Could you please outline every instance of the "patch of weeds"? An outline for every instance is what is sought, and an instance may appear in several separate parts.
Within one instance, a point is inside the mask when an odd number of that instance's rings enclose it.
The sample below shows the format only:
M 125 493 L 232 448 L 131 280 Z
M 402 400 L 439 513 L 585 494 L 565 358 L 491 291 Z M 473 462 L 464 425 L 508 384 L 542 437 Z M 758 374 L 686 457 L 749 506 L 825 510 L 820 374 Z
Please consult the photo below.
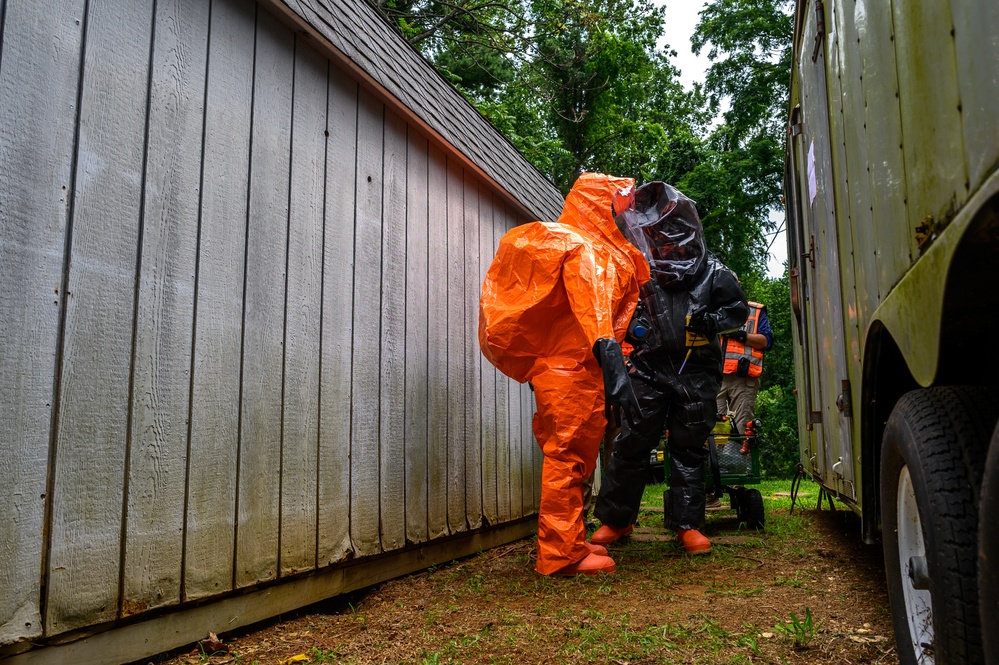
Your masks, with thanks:
M 791 622 L 778 623 L 774 626 L 775 630 L 784 634 L 791 638 L 795 649 L 806 649 L 811 641 L 816 636 L 821 623 L 814 623 L 810 610 L 806 606 L 804 618 L 799 620 L 794 612 L 790 612 Z
M 731 634 L 710 617 L 702 617 L 704 621 L 704 625 L 694 632 L 697 634 L 701 634 L 713 637 L 727 637 Z
M 760 650 L 757 637 L 757 633 L 752 626 L 745 626 L 746 628 L 750 628 L 753 632 L 743 634 L 736 641 L 737 646 L 749 648 L 757 657 L 762 658 L 762 654 Z
M 336 651 L 327 651 L 314 647 L 308 651 L 309 660 L 307 665 L 312 665 L 318 663 L 326 663 L 339 662 L 339 653 Z
M 441 660 L 442 656 L 440 652 L 429 653 L 425 651 L 421 652 L 422 659 L 421 664 L 424 665 L 440 665 L 443 661 Z
M 726 584 L 722 589 L 709 589 L 707 593 L 721 596 L 738 597 L 752 597 L 763 593 L 763 587 L 742 588 L 735 584 Z
M 797 570 L 792 576 L 788 577 L 776 576 L 774 583 L 775 586 L 784 586 L 792 588 L 804 588 L 807 580 L 803 579 Z
M 475 573 L 466 578 L 465 585 L 472 593 L 481 593 L 483 589 L 485 578 L 484 574 L 480 573 Z
M 506 626 L 516 626 L 521 624 L 522 620 L 520 616 L 507 610 L 503 610 L 499 618 L 499 624 Z

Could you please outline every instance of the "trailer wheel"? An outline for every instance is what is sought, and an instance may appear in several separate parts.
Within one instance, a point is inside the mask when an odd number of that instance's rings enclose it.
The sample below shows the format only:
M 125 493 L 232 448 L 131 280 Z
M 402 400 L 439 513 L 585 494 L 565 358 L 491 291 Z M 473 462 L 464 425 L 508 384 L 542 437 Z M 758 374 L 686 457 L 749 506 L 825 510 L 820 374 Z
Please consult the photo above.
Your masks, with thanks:
M 995 525 L 999 524 L 999 425 L 993 434 L 986 462 L 982 486 L 979 520 L 979 560 L 978 577 L 980 606 L 979 610 L 986 663 L 999 663 L 999 530 Z
M 881 516 L 886 574 L 900 663 L 983 663 L 977 598 L 976 559 L 978 518 L 977 507 L 985 448 L 996 420 L 994 402 L 983 388 L 942 387 L 908 392 L 897 402 L 885 429 L 881 454 Z
M 762 530 L 765 526 L 765 512 L 763 499 L 759 490 L 755 489 L 746 489 L 740 503 L 739 516 L 739 520 L 746 523 L 749 529 L 757 529 Z

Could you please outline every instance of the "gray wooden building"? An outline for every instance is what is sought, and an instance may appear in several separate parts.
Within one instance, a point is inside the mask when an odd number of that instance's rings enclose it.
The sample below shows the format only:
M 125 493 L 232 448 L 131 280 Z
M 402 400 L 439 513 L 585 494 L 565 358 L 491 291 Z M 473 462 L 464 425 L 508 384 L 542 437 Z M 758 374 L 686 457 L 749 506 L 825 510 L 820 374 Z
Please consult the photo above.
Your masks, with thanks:
M 541 457 L 530 430 L 533 402 L 528 388 L 499 375 L 480 355 L 476 337 L 480 283 L 501 235 L 516 223 L 558 217 L 562 196 L 361 0 L 56 0 L 0 0 L 0 487 L 0 662 L 112 663 L 133 660 L 436 563 L 530 534 L 535 527 Z

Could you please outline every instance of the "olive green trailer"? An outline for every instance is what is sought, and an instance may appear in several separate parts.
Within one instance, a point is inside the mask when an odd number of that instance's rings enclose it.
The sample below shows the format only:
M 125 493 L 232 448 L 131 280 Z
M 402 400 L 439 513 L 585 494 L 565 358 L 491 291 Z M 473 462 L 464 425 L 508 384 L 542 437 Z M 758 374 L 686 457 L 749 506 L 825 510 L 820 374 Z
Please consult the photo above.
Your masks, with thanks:
M 802 466 L 824 489 L 860 514 L 865 541 L 882 540 L 901 663 L 998 663 L 995 644 L 997 607 L 995 528 L 999 479 L 997 353 L 991 349 L 990 334 L 999 327 L 999 121 L 999 4 L 991 0 L 892 0 L 797 0 L 790 94 L 785 188 Z

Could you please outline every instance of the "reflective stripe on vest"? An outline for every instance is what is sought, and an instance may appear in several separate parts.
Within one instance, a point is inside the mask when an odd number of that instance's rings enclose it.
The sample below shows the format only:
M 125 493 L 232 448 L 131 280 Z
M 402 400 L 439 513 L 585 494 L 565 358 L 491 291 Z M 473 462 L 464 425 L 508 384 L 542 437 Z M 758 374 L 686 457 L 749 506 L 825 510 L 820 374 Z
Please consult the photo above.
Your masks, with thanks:
M 726 374 L 736 374 L 739 360 L 744 357 L 749 359 L 748 377 L 757 377 L 762 374 L 764 354 L 762 350 L 756 349 L 735 340 L 730 337 L 726 337 L 723 371 Z M 749 334 L 756 334 L 759 316 L 764 305 L 749 301 L 750 313 L 748 318 L 742 329 Z

